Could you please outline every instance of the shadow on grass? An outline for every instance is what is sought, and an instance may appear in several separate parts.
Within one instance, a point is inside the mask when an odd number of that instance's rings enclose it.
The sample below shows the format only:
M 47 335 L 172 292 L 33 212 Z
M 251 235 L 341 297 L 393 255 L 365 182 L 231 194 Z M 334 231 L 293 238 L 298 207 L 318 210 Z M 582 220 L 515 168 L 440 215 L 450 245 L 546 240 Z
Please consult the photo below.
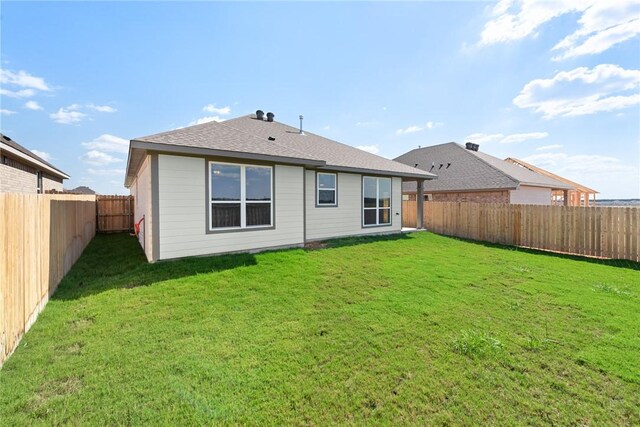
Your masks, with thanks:
M 140 246 L 135 238 L 127 234 L 98 234 L 87 247 L 81 257 L 62 281 L 52 299 L 65 300 L 79 299 L 113 289 L 132 288 L 150 285 L 162 281 L 256 265 L 257 261 L 254 254 L 241 253 L 222 255 L 191 257 L 167 261 L 163 261 L 152 264 L 148 263 Z M 322 242 L 315 248 L 343 247 L 378 242 L 403 240 L 411 238 L 404 234 L 393 234 L 335 239 Z
M 395 233 L 391 234 L 387 234 L 366 236 L 348 237 L 332 239 L 323 241 L 324 247 L 331 248 L 345 247 L 370 243 L 379 242 L 392 242 L 411 239 L 408 233 Z
M 472 240 L 458 237 L 441 235 L 441 236 L 461 241 L 472 244 L 475 244 L 491 248 L 504 250 L 515 251 L 538 255 L 577 261 L 594 264 L 623 268 L 640 271 L 640 263 L 629 260 L 621 259 L 606 259 L 575 255 L 536 249 L 488 242 Z
M 258 264 L 253 254 L 237 254 L 203 257 L 190 257 L 172 261 L 160 262 L 152 264 L 148 263 L 140 246 L 135 238 L 126 234 L 110 234 L 108 235 L 97 235 L 87 247 L 78 261 L 62 281 L 52 299 L 65 300 L 82 298 L 112 289 L 140 287 L 167 280 L 232 269 L 245 266 L 251 266 Z

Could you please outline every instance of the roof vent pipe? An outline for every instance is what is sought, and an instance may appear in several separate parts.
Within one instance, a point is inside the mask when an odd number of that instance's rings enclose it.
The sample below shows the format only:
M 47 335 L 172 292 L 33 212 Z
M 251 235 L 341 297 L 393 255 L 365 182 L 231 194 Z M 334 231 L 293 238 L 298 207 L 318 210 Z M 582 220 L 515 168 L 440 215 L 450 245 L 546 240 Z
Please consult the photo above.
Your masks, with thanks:
M 256 119 L 261 121 L 264 120 L 264 112 L 261 110 L 257 110 L 256 113 Z
M 274 113 L 270 112 L 268 112 L 267 115 L 267 121 L 269 122 L 273 122 L 274 117 Z
M 299 116 L 300 122 L 300 128 L 299 133 L 300 135 L 304 135 L 302 124 L 304 116 L 303 118 L 303 115 L 301 115 Z

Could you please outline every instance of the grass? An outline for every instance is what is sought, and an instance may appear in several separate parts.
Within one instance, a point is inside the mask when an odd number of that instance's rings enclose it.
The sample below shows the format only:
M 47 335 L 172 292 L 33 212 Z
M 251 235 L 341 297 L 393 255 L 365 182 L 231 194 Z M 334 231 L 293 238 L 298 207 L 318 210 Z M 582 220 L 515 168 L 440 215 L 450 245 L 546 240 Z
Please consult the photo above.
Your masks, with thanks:
M 461 241 L 424 232 L 405 236 L 336 240 L 319 250 L 296 250 L 191 259 L 147 265 L 134 238 L 120 235 L 99 236 L 94 239 L 0 373 L 0 425 L 275 424 L 372 424 L 407 423 L 424 425 L 481 424 L 639 425 L 640 421 L 640 273 L 637 264 L 589 260 Z

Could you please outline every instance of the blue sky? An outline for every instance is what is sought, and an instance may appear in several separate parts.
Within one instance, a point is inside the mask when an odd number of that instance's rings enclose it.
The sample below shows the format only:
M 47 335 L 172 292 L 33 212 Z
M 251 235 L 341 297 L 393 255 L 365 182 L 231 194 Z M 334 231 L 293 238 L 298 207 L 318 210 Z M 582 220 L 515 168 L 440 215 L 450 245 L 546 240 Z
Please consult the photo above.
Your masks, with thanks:
M 549 3 L 523 1 L 479 2 L 230 3 L 210 2 L 61 3 L 1 2 L 1 131 L 44 157 L 72 176 L 64 187 L 87 185 L 102 193 L 129 193 L 122 185 L 129 139 L 207 120 L 222 120 L 262 110 L 275 112 L 276 120 L 296 126 L 302 113 L 306 130 L 392 158 L 414 148 L 452 141 L 480 143 L 480 150 L 496 156 L 521 158 L 601 191 L 600 198 L 640 198 L 640 5 L 637 1 L 595 2 L 586 0 Z

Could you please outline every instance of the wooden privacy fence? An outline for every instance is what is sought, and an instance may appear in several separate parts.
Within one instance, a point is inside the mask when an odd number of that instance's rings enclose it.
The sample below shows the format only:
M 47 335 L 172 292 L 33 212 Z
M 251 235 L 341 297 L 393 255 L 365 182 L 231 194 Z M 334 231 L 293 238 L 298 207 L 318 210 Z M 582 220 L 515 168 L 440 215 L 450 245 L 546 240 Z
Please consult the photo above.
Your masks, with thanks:
M 133 231 L 134 223 L 134 196 L 104 195 L 97 195 L 96 200 L 97 232 L 114 232 Z
M 640 261 L 640 207 L 585 207 L 491 204 L 428 201 L 424 205 L 424 227 L 435 233 L 482 241 L 581 255 L 607 258 Z M 412 226 L 404 220 L 411 221 L 410 212 L 404 215 L 404 211 L 413 211 L 413 224 L 415 228 L 415 201 L 405 201 L 403 208 L 403 225 Z
M 22 336 L 33 323 L 64 276 L 80 256 L 86 246 L 94 236 L 96 231 L 95 196 L 18 194 L 0 194 L 0 365 L 17 346 Z

